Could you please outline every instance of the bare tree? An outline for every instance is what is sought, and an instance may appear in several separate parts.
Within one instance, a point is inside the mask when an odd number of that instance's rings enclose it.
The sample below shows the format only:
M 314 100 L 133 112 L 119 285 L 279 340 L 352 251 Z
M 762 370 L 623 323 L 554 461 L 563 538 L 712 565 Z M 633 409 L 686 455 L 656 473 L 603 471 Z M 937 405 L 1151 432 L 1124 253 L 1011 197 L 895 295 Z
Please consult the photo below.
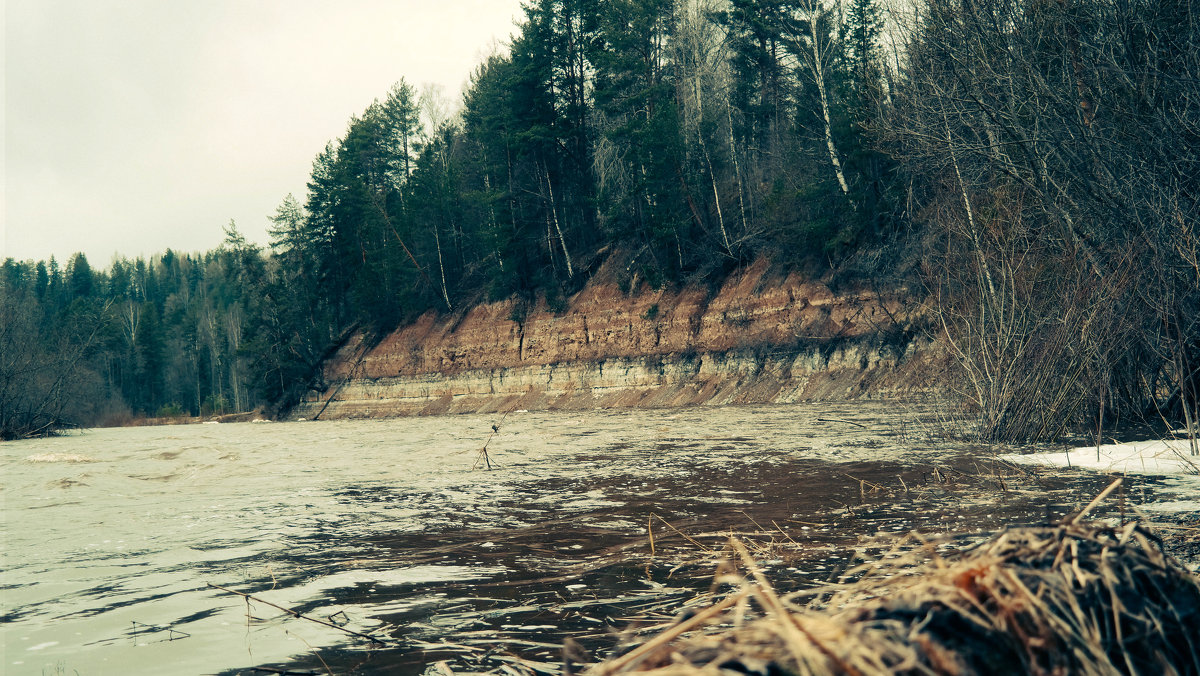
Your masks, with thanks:
M 804 73 L 812 79 L 817 89 L 826 150 L 840 189 L 852 208 L 857 208 L 850 196 L 850 190 L 838 151 L 833 138 L 829 91 L 827 80 L 838 51 L 835 32 L 832 27 L 832 19 L 840 13 L 840 5 L 826 6 L 823 0 L 808 0 L 800 5 L 800 15 L 788 17 L 791 50 L 801 65 Z
M 983 437 L 1051 437 L 1084 420 L 1147 419 L 1160 414 L 1191 424 L 1195 417 L 1200 349 L 1200 276 L 1193 254 L 1200 211 L 1200 137 L 1195 133 L 1200 105 L 1200 69 L 1195 48 L 1200 17 L 1192 5 L 1104 0 L 1064 0 L 1060 2 L 929 0 L 920 3 L 909 30 L 890 117 L 880 130 L 882 140 L 916 180 L 914 214 L 942 238 L 942 254 L 930 263 L 927 278 L 941 300 L 941 332 L 958 354 L 971 404 L 981 415 Z
M 11 289 L 0 280 L 0 314 L 4 319 L 0 324 L 0 439 L 16 439 L 49 434 L 82 424 L 84 415 L 102 399 L 98 376 L 85 365 L 86 355 L 96 344 L 101 324 L 98 316 L 83 311 L 74 319 L 83 330 L 79 336 L 47 331 L 36 302 L 20 289 Z M 107 306 L 100 309 L 100 314 L 108 310 Z

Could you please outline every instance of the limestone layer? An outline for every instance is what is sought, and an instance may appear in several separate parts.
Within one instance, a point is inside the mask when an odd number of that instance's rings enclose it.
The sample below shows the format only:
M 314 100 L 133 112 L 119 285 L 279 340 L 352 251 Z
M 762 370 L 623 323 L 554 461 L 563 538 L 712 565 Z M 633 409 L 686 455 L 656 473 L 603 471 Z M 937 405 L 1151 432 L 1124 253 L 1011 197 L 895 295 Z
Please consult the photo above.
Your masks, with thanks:
M 593 281 L 556 313 L 541 304 L 531 308 L 515 300 L 485 304 L 455 315 L 427 314 L 369 346 L 361 335 L 353 337 L 324 365 L 325 392 L 313 392 L 293 411 L 293 418 L 375 417 L 517 410 L 653 407 L 740 403 L 775 403 L 867 397 L 900 397 L 927 389 L 934 366 L 927 350 L 904 338 L 911 317 L 902 292 L 885 295 L 864 291 L 834 294 L 827 286 L 796 276 L 774 276 L 762 261 L 728 280 L 719 291 L 690 287 L 675 291 L 622 292 L 615 283 Z

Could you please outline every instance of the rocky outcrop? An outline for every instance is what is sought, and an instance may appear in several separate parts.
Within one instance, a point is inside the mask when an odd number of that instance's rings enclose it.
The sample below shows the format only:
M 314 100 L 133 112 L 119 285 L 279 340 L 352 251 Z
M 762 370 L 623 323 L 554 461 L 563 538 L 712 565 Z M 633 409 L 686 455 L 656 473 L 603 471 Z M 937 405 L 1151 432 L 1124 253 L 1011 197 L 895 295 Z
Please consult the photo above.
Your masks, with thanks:
M 926 388 L 930 364 L 925 351 L 907 339 L 905 328 L 911 319 L 902 291 L 885 296 L 867 291 L 833 294 L 827 286 L 796 275 L 778 276 L 764 260 L 732 277 L 715 293 L 700 287 L 625 294 L 603 269 L 560 313 L 539 305 L 531 308 L 515 300 L 484 304 L 452 317 L 429 313 L 370 347 L 360 335 L 349 340 L 325 366 L 326 393 L 313 392 L 292 414 L 300 418 L 372 417 L 490 411 L 774 402 L 904 395 Z

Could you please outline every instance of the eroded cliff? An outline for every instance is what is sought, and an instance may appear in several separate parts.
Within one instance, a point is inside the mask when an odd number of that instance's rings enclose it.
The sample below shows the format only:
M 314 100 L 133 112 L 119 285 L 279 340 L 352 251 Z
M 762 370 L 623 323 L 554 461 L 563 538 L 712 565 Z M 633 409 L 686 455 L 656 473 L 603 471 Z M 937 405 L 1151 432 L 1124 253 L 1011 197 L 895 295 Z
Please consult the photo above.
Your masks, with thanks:
M 559 312 L 510 300 L 481 305 L 458 315 L 427 314 L 370 347 L 361 336 L 352 337 L 325 366 L 326 392 L 314 392 L 292 413 L 297 418 L 371 417 L 491 411 L 775 402 L 905 395 L 927 388 L 932 365 L 927 350 L 919 349 L 906 330 L 913 316 L 902 291 L 884 295 L 867 291 L 833 294 L 827 286 L 796 275 L 776 276 L 764 260 L 733 276 L 716 292 L 700 287 L 626 294 L 603 270 Z

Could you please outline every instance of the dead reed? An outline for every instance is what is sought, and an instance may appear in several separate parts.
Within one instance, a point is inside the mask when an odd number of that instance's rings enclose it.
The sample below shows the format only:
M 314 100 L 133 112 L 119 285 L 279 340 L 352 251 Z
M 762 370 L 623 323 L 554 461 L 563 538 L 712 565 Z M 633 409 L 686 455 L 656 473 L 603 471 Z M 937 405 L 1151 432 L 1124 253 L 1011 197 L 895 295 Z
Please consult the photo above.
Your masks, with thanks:
M 1200 581 L 1163 553 L 1159 539 L 1134 522 L 1117 529 L 1080 522 L 1081 514 L 1058 525 L 1007 529 L 973 549 L 950 556 L 939 555 L 933 546 L 923 546 L 849 572 L 857 582 L 780 596 L 739 541 L 730 539 L 730 548 L 747 573 L 738 579 L 739 590 L 619 657 L 592 667 L 590 676 L 601 676 L 634 671 L 657 674 L 976 674 L 999 673 L 1062 674 L 1200 674 Z

